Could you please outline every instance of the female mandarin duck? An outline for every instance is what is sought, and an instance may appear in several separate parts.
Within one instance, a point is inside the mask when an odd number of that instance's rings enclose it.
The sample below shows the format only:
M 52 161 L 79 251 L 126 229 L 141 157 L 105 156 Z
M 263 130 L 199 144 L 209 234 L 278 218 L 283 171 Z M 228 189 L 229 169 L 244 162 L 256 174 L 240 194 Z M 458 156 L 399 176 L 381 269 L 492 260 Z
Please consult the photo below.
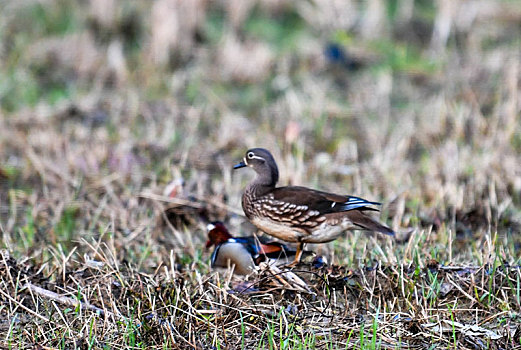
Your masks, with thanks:
M 298 243 L 295 259 L 291 265 L 295 266 L 300 260 L 304 243 L 323 243 L 333 241 L 346 231 L 352 229 L 361 229 L 379 232 L 390 235 L 394 235 L 393 230 L 379 223 L 364 213 L 365 211 L 378 210 L 372 207 L 381 203 L 371 202 L 361 198 L 347 195 L 340 195 L 298 186 L 276 187 L 279 175 L 277 164 L 269 151 L 262 148 L 254 148 L 247 151 L 243 161 L 234 166 L 234 169 L 250 167 L 256 172 L 256 177 L 246 188 L 242 198 L 242 207 L 247 217 L 257 228 L 270 235 L 285 241 Z
M 235 268 L 234 272 L 238 274 L 247 274 L 251 273 L 256 265 L 268 258 L 273 259 L 281 259 L 287 262 L 286 258 L 294 256 L 296 252 L 282 244 L 277 242 L 270 242 L 260 241 L 254 237 L 233 237 L 222 222 L 217 221 L 208 224 L 208 240 L 205 245 L 207 249 L 214 245 L 216 246 L 211 257 L 211 267 L 226 267 L 230 264 L 234 264 Z

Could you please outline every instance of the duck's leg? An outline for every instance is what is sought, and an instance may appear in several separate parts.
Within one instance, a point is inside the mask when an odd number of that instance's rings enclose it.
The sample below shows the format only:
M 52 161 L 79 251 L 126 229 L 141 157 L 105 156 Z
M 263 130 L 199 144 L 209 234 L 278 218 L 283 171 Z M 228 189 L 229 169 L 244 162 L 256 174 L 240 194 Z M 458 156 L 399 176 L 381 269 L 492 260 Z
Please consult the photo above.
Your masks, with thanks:
M 289 267 L 293 267 L 297 266 L 300 261 L 303 251 L 304 244 L 303 242 L 299 242 L 297 246 L 297 252 L 296 250 L 295 258 L 293 262 L 287 265 Z

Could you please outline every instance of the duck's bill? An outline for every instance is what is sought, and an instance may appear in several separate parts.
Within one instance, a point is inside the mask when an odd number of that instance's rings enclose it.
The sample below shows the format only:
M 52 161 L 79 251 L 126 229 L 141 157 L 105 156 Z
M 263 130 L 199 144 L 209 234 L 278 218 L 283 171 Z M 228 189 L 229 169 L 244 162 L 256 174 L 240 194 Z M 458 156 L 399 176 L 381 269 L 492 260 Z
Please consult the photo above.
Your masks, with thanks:
M 241 163 L 236 164 L 233 168 L 233 169 L 237 169 L 242 168 L 247 166 L 244 161 L 239 162 Z

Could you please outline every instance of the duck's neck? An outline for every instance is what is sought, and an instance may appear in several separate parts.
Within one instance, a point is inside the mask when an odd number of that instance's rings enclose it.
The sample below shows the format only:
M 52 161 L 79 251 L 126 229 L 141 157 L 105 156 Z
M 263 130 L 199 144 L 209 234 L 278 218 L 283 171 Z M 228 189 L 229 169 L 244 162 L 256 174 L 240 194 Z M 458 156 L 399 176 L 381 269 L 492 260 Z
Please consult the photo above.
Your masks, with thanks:
M 276 186 L 276 181 L 272 181 L 274 180 L 266 177 L 258 176 L 247 186 L 246 192 L 252 193 L 251 194 L 255 197 L 259 197 L 264 195 L 268 193 L 273 190 Z
M 252 195 L 252 197 L 259 197 L 263 196 L 267 194 L 274 189 L 274 186 L 269 186 L 260 184 L 252 183 L 247 187 L 246 192 Z

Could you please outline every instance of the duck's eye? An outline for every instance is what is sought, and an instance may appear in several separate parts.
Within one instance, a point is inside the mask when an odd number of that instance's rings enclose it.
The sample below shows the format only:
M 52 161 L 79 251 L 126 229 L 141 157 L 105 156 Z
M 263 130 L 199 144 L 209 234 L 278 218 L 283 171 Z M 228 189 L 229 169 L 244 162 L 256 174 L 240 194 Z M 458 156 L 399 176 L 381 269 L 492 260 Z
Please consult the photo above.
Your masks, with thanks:
M 248 152 L 247 156 L 249 160 L 250 159 L 253 159 L 255 155 L 254 154 L 253 152 Z

